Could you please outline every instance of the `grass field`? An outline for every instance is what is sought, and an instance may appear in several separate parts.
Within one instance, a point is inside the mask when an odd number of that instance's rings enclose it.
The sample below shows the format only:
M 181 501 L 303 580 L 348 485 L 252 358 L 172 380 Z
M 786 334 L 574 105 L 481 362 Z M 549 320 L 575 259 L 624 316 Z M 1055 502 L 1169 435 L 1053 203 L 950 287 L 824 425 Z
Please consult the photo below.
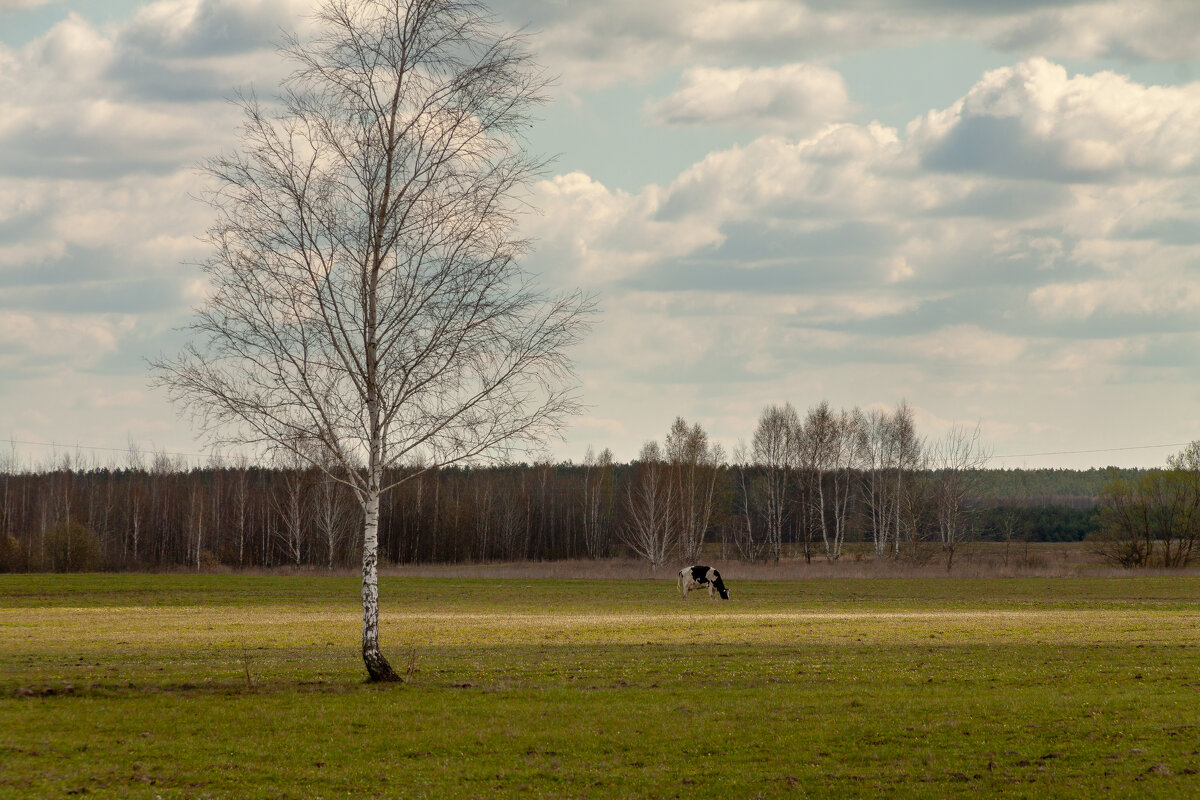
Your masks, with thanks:
M 734 601 L 716 604 L 697 594 L 683 604 L 665 580 L 602 582 L 525 578 L 393 578 L 382 581 L 383 645 L 398 671 L 414 670 L 406 685 L 365 685 L 358 655 L 357 581 L 351 578 L 202 575 L 0 576 L 0 797 L 278 798 L 463 797 L 1195 797 L 1200 783 L 1200 581 L 1196 576 L 1091 578 L 730 580 Z

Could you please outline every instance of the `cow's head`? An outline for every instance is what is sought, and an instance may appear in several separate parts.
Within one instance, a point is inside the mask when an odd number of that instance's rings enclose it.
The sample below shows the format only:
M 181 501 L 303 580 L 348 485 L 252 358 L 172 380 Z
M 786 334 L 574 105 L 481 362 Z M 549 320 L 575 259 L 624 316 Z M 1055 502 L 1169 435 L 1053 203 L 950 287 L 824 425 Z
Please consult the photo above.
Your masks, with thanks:
M 729 593 L 718 571 L 714 569 L 711 572 L 711 578 L 712 584 L 719 594 L 722 600 L 729 600 Z

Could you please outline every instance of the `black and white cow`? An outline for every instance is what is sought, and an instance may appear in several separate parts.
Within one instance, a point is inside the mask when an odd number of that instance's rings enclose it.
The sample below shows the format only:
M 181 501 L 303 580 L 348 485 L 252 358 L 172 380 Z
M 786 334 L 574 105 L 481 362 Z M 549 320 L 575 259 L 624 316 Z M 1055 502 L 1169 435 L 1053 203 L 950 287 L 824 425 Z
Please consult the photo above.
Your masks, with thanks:
M 683 567 L 678 573 L 677 584 L 682 597 L 686 600 L 688 591 L 704 586 L 708 587 L 710 599 L 715 599 L 718 593 L 722 599 L 729 600 L 729 593 L 723 582 L 720 574 L 716 569 L 702 565 Z

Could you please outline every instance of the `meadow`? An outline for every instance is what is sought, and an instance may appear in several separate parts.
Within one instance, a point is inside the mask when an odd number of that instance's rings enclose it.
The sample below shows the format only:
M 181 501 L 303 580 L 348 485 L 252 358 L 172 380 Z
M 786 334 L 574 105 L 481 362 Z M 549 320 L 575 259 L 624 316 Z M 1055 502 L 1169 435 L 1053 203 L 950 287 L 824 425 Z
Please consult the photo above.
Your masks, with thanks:
M 1193 797 L 1200 781 L 1200 576 L 740 579 L 725 569 L 735 599 L 723 604 L 698 593 L 682 603 L 669 580 L 421 576 L 383 578 L 382 644 L 397 670 L 410 676 L 404 685 L 367 685 L 358 654 L 358 582 L 352 577 L 240 575 L 0 575 L 0 797 L 271 798 L 750 797 Z

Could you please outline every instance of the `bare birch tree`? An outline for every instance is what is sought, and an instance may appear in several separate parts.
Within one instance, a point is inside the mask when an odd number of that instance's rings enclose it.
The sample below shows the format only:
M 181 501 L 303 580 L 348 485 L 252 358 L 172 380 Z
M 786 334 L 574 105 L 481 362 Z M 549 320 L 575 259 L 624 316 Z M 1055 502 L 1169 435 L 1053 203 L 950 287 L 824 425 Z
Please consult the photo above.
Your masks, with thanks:
M 237 560 L 238 566 L 243 566 L 245 562 L 245 552 L 248 510 L 249 510 L 249 482 L 248 478 L 249 460 L 245 454 L 239 454 L 233 460 L 233 477 L 230 501 L 231 505 L 230 512 L 234 522 L 234 532 L 237 543 Z
M 145 495 L 144 488 L 133 481 L 129 481 L 129 497 L 130 517 L 127 549 L 130 562 L 136 565 L 140 557 L 139 552 Z M 142 452 L 131 440 L 128 452 L 128 468 L 131 473 L 144 473 L 146 468 Z
M 849 412 L 843 410 L 836 414 L 833 445 L 830 462 L 831 474 L 833 528 L 832 544 L 826 554 L 833 562 L 840 559 L 848 528 L 850 504 L 853 493 L 855 472 L 861 468 L 863 455 L 858 446 L 860 439 L 859 433 L 866 425 L 865 416 L 858 407 Z
M 282 480 L 268 498 L 282 524 L 282 528 L 279 532 L 279 539 L 288 560 L 295 567 L 300 567 L 304 555 L 309 519 L 309 509 L 304 501 L 311 489 L 306 484 L 306 474 L 302 469 L 307 460 L 296 453 L 284 451 L 277 456 L 276 464 Z
M 203 505 L 206 499 L 203 494 L 204 490 L 199 481 L 194 481 L 191 486 L 188 518 L 189 536 L 189 552 L 197 572 L 201 570 L 204 545 L 205 525 L 204 515 L 202 511 Z
M 812 513 L 820 526 L 822 542 L 828 559 L 833 562 L 841 558 L 841 549 L 846 540 L 846 531 L 853 485 L 853 475 L 860 462 L 859 433 L 866 426 L 864 414 L 859 409 L 835 411 L 829 408 L 829 403 L 822 401 L 810 409 L 804 420 L 804 432 L 800 460 L 805 466 L 805 473 L 810 475 L 814 489 L 810 494 Z
M 792 479 L 796 492 L 795 508 L 797 520 L 797 534 L 805 562 L 811 563 L 813 552 L 814 531 L 820 530 L 822 507 L 816 500 L 820 487 L 821 475 L 818 464 L 820 442 L 804 424 L 797 419 L 796 431 L 792 439 Z
M 794 467 L 800 426 L 799 418 L 793 406 L 789 402 L 781 406 L 768 406 L 761 414 L 752 441 L 753 462 L 763 471 L 759 484 L 764 504 L 766 524 L 765 536 L 770 558 L 777 562 L 781 557 L 783 529 L 787 510 L 790 474 Z
M 839 514 L 839 508 L 845 508 L 841 504 L 841 462 L 846 461 L 847 439 L 845 435 L 844 414 L 834 413 L 825 400 L 808 411 L 803 424 L 804 436 L 809 445 L 812 456 L 812 472 L 815 490 L 812 494 L 813 513 L 818 522 L 827 559 L 835 562 L 840 556 L 841 545 L 844 538 L 844 513 Z
M 282 51 L 297 67 L 282 85 L 279 102 L 268 106 L 246 96 L 239 148 L 206 164 L 218 187 L 208 197 L 217 217 L 208 237 L 213 253 L 205 263 L 211 293 L 191 329 L 198 340 L 176 359 L 158 362 L 158 376 L 218 442 L 310 454 L 313 442 L 332 456 L 362 507 L 362 656 L 371 680 L 399 679 L 379 649 L 377 558 L 380 494 L 422 470 L 397 468 L 420 459 L 424 469 L 500 453 L 554 434 L 578 405 L 566 350 L 584 334 L 590 317 L 591 302 L 578 294 L 548 298 L 518 264 L 528 245 L 513 234 L 522 193 L 542 168 L 523 140 L 534 109 L 543 101 L 545 81 L 521 38 L 500 32 L 481 5 L 471 0 L 327 0 L 315 14 L 320 31 L 309 41 L 289 36 Z
M 915 413 L 907 401 L 901 401 L 892 416 L 891 425 L 891 446 L 892 450 L 891 471 L 892 480 L 890 490 L 893 498 L 890 509 L 893 516 L 890 527 L 894 555 L 899 556 L 903 541 L 916 542 L 920 537 L 918 525 L 920 515 L 921 497 L 920 487 L 916 483 L 916 474 L 924 463 L 926 446 L 916 432 Z
M 665 440 L 665 455 L 669 463 L 675 498 L 673 518 L 678 540 L 679 553 L 684 562 L 693 563 L 699 561 L 705 537 L 713 516 L 718 474 L 724 458 L 723 448 L 717 444 L 710 444 L 708 437 L 699 423 L 689 426 L 683 418 L 677 417 Z
M 966 498 L 979 480 L 979 472 L 986 464 L 990 456 L 981 442 L 979 424 L 971 432 L 960 425 L 955 425 L 934 445 L 930 454 L 931 466 L 931 497 L 937 522 L 939 538 L 946 561 L 947 572 L 951 569 L 957 546 L 964 540 L 968 532 Z
M 622 541 L 639 557 L 647 561 L 652 570 L 656 570 L 666 562 L 675 548 L 676 538 L 673 534 L 671 522 L 674 488 L 662 450 L 656 441 L 645 442 L 639 455 L 635 477 L 627 486 L 627 521 L 621 532 Z
M 894 438 L 892 434 L 891 417 L 886 412 L 875 409 L 867 413 L 856 433 L 858 441 L 857 446 L 861 461 L 860 479 L 864 513 L 867 517 L 876 556 L 881 557 L 887 554 L 892 515 L 891 508 L 895 498 L 889 487 L 895 456 Z
M 585 549 L 589 558 L 596 559 L 609 555 L 608 536 L 613 514 L 613 453 L 607 447 L 597 456 L 589 445 L 584 459 L 582 528 Z
M 740 558 L 749 561 L 765 560 L 767 544 L 761 534 L 755 535 L 759 528 L 756 521 L 755 507 L 756 493 L 754 489 L 753 475 L 754 467 L 750 453 L 744 442 L 739 442 L 732 454 L 733 466 L 737 475 L 737 491 L 740 496 L 741 513 L 735 527 L 734 543 Z
M 324 468 L 314 470 L 310 480 L 310 491 L 305 495 L 309 508 L 308 514 L 319 540 L 324 547 L 326 566 L 330 572 L 334 569 L 339 548 L 357 522 L 357 515 L 353 513 L 352 503 L 344 484 L 333 477 L 337 466 L 328 462 Z

